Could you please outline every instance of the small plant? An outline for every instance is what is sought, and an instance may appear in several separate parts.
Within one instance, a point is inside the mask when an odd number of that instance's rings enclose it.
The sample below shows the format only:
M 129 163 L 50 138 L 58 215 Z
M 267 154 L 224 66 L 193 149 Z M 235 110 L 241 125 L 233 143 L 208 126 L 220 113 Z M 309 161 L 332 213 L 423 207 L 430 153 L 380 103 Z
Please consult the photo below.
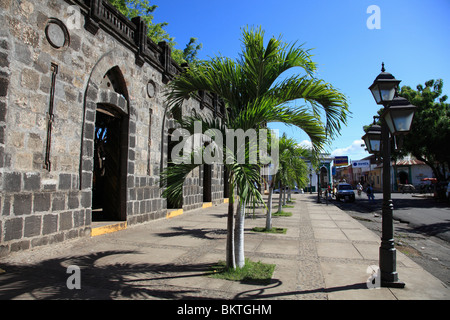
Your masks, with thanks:
M 282 210 L 281 212 L 275 211 L 277 212 L 272 213 L 272 216 L 279 216 L 288 217 L 292 216 L 292 213 L 291 212 L 287 212 Z
M 237 268 L 235 269 L 226 267 L 226 263 L 224 261 L 220 261 L 217 265 L 213 266 L 210 276 L 214 278 L 229 280 L 234 281 L 241 281 L 246 283 L 259 284 L 269 284 L 271 280 L 275 266 L 274 264 L 267 264 L 260 262 L 262 261 L 254 262 L 247 258 L 245 261 L 245 265 L 241 268 Z
M 251 230 L 254 232 L 272 233 L 279 234 L 286 234 L 287 229 L 285 228 L 274 228 L 268 229 L 261 227 L 255 227 Z

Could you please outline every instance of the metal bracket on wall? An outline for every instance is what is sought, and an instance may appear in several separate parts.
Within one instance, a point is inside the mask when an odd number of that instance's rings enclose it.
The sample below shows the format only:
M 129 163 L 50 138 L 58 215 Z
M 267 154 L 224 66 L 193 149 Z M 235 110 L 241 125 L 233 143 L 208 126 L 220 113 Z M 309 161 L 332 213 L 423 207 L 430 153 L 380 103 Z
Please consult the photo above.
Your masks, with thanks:
M 51 170 L 51 164 L 50 157 L 51 143 L 52 127 L 54 116 L 54 98 L 55 94 L 56 76 L 58 72 L 58 65 L 51 62 L 51 67 L 52 75 L 51 80 L 50 97 L 49 106 L 49 110 L 47 114 L 47 122 L 48 120 L 47 129 L 47 138 L 45 154 L 44 167 L 46 169 L 49 171 Z

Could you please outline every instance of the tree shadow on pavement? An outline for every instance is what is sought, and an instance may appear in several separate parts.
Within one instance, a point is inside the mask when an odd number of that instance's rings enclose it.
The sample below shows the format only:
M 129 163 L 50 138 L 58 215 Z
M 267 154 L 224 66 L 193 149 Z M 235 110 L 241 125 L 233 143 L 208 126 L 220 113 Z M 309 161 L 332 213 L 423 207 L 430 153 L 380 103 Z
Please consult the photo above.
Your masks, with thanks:
M 48 300 L 69 299 L 93 300 L 130 299 L 147 299 L 152 298 L 175 299 L 185 299 L 199 294 L 195 288 L 182 289 L 178 286 L 168 286 L 164 284 L 164 280 L 205 275 L 211 271 L 211 264 L 170 264 L 134 263 L 95 264 L 102 258 L 114 255 L 140 254 L 136 251 L 105 251 L 86 255 L 65 257 L 46 260 L 32 265 L 21 265 L 1 263 L 0 268 L 6 271 L 0 275 L 0 300 L 20 299 L 31 300 L 50 299 Z M 71 289 L 67 288 L 67 281 L 71 274 L 66 272 L 69 265 L 77 265 L 80 269 L 80 276 L 81 289 Z

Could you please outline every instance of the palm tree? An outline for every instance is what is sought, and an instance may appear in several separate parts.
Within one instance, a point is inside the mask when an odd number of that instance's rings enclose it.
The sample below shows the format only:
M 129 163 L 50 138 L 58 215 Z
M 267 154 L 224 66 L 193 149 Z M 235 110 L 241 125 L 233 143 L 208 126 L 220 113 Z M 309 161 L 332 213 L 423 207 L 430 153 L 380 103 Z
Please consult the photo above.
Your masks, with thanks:
M 280 39 L 270 38 L 266 46 L 262 29 L 253 29 L 245 28 L 243 32 L 243 50 L 236 61 L 220 56 L 189 67 L 168 85 L 167 97 L 168 107 L 172 112 L 179 111 L 185 99 L 195 96 L 198 91 L 207 91 L 218 95 L 226 104 L 226 111 L 223 119 L 214 119 L 198 114 L 183 118 L 180 122 L 180 127 L 192 130 L 194 121 L 200 121 L 204 132 L 208 129 L 214 129 L 224 134 L 230 129 L 240 129 L 244 130 L 265 128 L 268 122 L 280 122 L 300 128 L 308 135 L 317 154 L 322 150 L 328 138 L 333 137 L 340 132 L 341 124 L 345 124 L 349 111 L 345 96 L 324 81 L 313 77 L 316 67 L 309 52 L 300 46 L 286 44 Z M 226 263 L 229 268 L 242 267 L 244 263 L 243 233 L 245 205 L 250 198 L 263 202 L 262 197 L 257 187 L 261 177 L 259 164 L 231 162 L 224 159 L 236 159 L 239 150 L 236 146 L 233 150 L 224 145 L 222 149 L 224 164 L 229 174 L 228 182 L 230 191 L 236 190 L 238 197 L 238 208 L 236 218 L 236 252 L 234 252 L 233 233 L 234 196 L 231 192 L 228 210 L 227 235 L 227 256 Z M 182 183 L 172 184 L 183 180 L 195 166 L 188 164 L 172 166 L 161 176 L 166 196 L 173 195 L 182 196 Z M 301 67 L 307 75 L 295 74 L 280 80 L 280 75 L 294 67 Z M 246 151 L 246 160 L 251 156 L 250 144 L 246 142 L 244 146 Z M 297 107 L 292 103 L 302 98 L 303 104 Z M 320 119 L 321 110 L 325 117 L 325 124 Z
M 306 171 L 306 165 L 302 157 L 307 156 L 307 150 L 299 146 L 293 138 L 289 138 L 284 134 L 279 140 L 279 165 L 278 170 L 275 175 L 272 176 L 271 183 L 269 189 L 269 196 L 268 200 L 269 204 L 266 219 L 266 229 L 271 229 L 272 227 L 271 219 L 273 187 L 279 184 L 279 199 L 278 212 L 281 213 L 283 204 L 285 204 L 282 200 L 283 195 L 285 192 L 286 187 L 292 188 L 296 185 L 301 186 L 305 185 Z

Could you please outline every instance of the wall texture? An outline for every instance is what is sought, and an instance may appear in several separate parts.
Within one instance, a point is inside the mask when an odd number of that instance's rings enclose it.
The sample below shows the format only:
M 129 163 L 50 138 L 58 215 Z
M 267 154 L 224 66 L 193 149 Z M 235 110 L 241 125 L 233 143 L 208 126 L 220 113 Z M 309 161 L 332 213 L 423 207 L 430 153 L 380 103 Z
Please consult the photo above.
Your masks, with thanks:
M 168 133 L 174 121 L 165 111 L 164 87 L 181 69 L 170 57 L 170 49 L 165 43 L 155 44 L 146 35 L 145 26 L 139 18 L 128 20 L 104 0 L 71 1 L 67 0 L 32 1 L 0 0 L 0 120 L 0 256 L 16 251 L 83 236 L 89 236 L 92 228 L 94 163 L 96 126 L 99 110 L 120 119 L 117 184 L 117 220 L 133 224 L 166 217 L 167 201 L 161 195 L 159 184 L 160 170 L 167 165 Z M 203 167 L 194 170 L 185 183 L 183 209 L 187 210 L 201 207 L 206 198 L 214 203 L 223 202 L 223 167 L 214 164 L 208 181 L 204 181 Z M 193 109 L 216 116 L 223 112 L 223 105 L 214 97 L 202 92 L 197 99 L 189 99 L 182 110 L 187 115 Z M 207 183 L 211 194 L 205 197 L 204 192 Z

